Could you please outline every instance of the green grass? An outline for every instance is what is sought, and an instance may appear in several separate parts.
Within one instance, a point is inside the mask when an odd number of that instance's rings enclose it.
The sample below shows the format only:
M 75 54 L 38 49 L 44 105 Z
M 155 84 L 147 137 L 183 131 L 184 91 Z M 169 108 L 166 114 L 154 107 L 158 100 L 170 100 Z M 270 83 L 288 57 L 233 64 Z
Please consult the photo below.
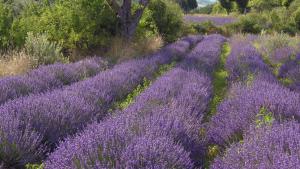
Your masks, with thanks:
M 256 116 L 256 121 L 255 119 L 256 127 L 266 126 L 264 125 L 270 125 L 268 126 L 272 125 L 272 124 L 275 120 L 273 113 L 269 111 L 268 110 L 266 107 L 261 107 L 259 112 Z
M 221 102 L 224 99 L 226 92 L 228 84 L 228 83 L 227 79 L 229 75 L 225 68 L 225 65 L 227 58 L 230 53 L 230 45 L 227 43 L 226 42 L 223 46 L 222 51 L 220 62 L 213 74 L 213 88 L 214 96 L 211 102 L 210 101 L 209 111 L 204 119 L 204 121 L 206 121 L 215 114 L 216 114 L 217 110 L 217 107 Z
M 123 110 L 127 108 L 130 104 L 134 103 L 135 98 L 138 96 L 152 84 L 152 81 L 146 78 L 144 78 L 143 82 L 135 88 L 132 92 L 127 95 L 125 99 L 115 103 L 113 107 L 109 111 L 110 113 L 114 112 L 114 110 Z M 153 80 L 154 80 L 161 76 L 165 73 L 170 70 L 175 66 L 176 62 L 172 62 L 171 64 L 167 64 L 163 65 L 160 66 L 158 71 L 154 74 L 154 76 Z
M 26 164 L 25 168 L 28 169 L 44 169 L 44 164 Z
M 229 75 L 225 68 L 226 61 L 228 56 L 229 56 L 231 49 L 229 43 L 225 43 L 223 46 L 220 60 L 219 64 L 216 69 L 213 73 L 213 88 L 214 96 L 209 106 L 209 111 L 204 118 L 204 122 L 208 122 L 210 118 L 217 113 L 217 109 L 218 105 L 222 102 L 225 97 L 228 85 L 228 81 L 227 79 Z M 210 164 L 213 160 L 220 152 L 220 147 L 216 145 L 209 145 L 204 166 L 204 168 L 209 168 Z M 205 135 L 205 131 L 203 129 L 201 132 L 200 130 L 200 135 Z

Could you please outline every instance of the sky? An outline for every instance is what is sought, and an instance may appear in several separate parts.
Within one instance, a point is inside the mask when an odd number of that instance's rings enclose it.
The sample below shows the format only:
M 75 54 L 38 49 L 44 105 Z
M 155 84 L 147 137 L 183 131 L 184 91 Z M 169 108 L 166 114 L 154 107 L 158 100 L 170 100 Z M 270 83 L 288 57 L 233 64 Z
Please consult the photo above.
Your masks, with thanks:
M 199 7 L 208 5 L 209 4 L 216 2 L 218 0 L 197 0 L 198 4 Z

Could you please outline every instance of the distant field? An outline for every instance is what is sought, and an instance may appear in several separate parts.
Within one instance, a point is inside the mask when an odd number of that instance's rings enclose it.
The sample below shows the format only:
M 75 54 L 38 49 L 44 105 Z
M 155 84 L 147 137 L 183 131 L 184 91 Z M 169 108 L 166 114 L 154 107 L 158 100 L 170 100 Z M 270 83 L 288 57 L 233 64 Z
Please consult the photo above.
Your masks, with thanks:
M 229 16 L 220 16 L 204 15 L 186 15 L 184 18 L 185 22 L 190 23 L 200 23 L 210 21 L 214 23 L 215 25 L 220 26 L 231 23 L 235 22 L 237 19 L 235 17 Z

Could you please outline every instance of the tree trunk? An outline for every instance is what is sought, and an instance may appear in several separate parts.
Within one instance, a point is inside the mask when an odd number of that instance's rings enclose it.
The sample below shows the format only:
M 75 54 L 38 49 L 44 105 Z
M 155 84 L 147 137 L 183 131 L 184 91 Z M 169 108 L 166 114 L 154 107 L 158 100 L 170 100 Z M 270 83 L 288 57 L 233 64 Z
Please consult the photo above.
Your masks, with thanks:
M 141 7 L 135 11 L 135 12 L 133 15 L 131 14 L 132 0 L 124 0 L 122 5 L 118 13 L 120 21 L 121 27 L 120 33 L 122 37 L 126 40 L 131 40 L 134 35 L 139 22 L 145 9 L 149 2 L 149 0 L 140 0 L 139 3 Z

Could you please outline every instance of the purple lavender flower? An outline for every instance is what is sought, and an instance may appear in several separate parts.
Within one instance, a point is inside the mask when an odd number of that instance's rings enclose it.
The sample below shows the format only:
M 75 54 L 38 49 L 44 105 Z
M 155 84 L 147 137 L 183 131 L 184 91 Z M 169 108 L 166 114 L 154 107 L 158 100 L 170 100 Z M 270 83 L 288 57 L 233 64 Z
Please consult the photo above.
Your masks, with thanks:
M 94 76 L 105 68 L 104 62 L 100 59 L 92 58 L 94 59 L 88 59 L 74 63 L 68 64 L 63 64 L 59 63 L 51 65 L 46 66 L 42 66 L 37 69 L 33 70 L 26 75 L 18 76 L 7 77 L 0 79 L 0 104 L 2 104 L 9 100 L 24 96 L 31 94 L 34 94 L 51 90 L 56 88 L 60 88 L 64 86 L 81 80 L 88 77 Z
M 285 62 L 290 59 L 293 54 L 294 56 L 294 50 L 290 47 L 282 47 L 284 48 L 280 48 L 276 49 L 271 53 L 270 58 L 271 59 L 273 63 L 280 63 Z
M 299 123 L 292 121 L 280 124 L 276 123 L 271 126 L 258 127 L 254 126 L 250 127 L 249 131 L 244 134 L 244 138 L 243 143 L 238 143 L 233 145 L 228 149 L 223 157 L 218 157 L 214 162 L 211 167 L 213 169 L 220 169 L 218 168 L 227 169 L 237 168 L 252 169 L 270 168 L 275 169 L 283 169 L 298 168 L 300 165 L 300 159 L 299 155 L 300 147 L 300 128 Z
M 214 16 L 198 15 L 186 15 L 184 18 L 185 21 L 189 23 L 198 23 L 207 22 L 209 21 L 213 23 L 217 26 L 221 26 L 227 24 L 232 23 L 236 21 L 236 18 L 232 17 L 218 17 Z
M 300 61 L 300 52 L 296 54 L 296 58 L 295 59 L 296 61 Z
M 231 87 L 228 96 L 218 107 L 218 112 L 207 125 L 207 135 L 211 143 L 222 145 L 230 142 L 240 135 L 244 131 L 248 129 L 250 125 L 254 123 L 255 119 L 261 108 L 265 108 L 276 116 L 277 119 L 288 118 L 294 117 L 300 120 L 300 105 L 298 104 L 300 101 L 300 95 L 280 85 L 276 79 L 269 70 L 269 69 L 263 62 L 260 55 L 256 51 L 255 49 L 246 42 L 236 40 L 232 42 L 232 48 L 231 53 L 227 61 L 226 66 L 230 73 L 230 77 Z M 249 79 L 249 77 L 253 77 L 253 79 Z
M 221 47 L 222 45 L 226 40 L 223 36 L 219 35 L 212 35 L 205 37 L 199 44 L 195 46 L 195 49 L 191 51 L 191 52 L 186 58 L 180 65 L 181 67 L 186 69 L 191 70 L 193 69 L 201 72 L 205 72 L 209 74 L 213 72 L 214 67 L 219 63 L 219 57 L 221 53 Z
M 61 143 L 57 150 L 51 154 L 45 163 L 47 169 L 60 168 L 70 169 L 76 166 L 86 166 L 89 168 L 97 167 L 102 168 L 123 168 L 148 167 L 149 165 L 153 167 L 162 167 L 170 164 L 174 164 L 188 168 L 191 167 L 190 157 L 197 164 L 203 157 L 203 141 L 198 134 L 201 126 L 201 122 L 203 114 L 207 108 L 212 93 L 210 78 L 196 70 L 190 71 L 185 66 L 179 65 L 178 67 L 170 71 L 161 77 L 140 95 L 136 98 L 135 102 L 123 111 L 118 113 L 104 121 L 90 125 L 86 130 L 75 137 L 66 139 L 66 141 Z M 201 63 L 201 57 L 208 57 L 202 60 L 210 64 L 214 60 L 216 51 L 207 50 L 207 52 L 200 55 L 197 62 L 191 62 L 191 64 L 196 64 Z M 154 154 L 159 154 L 163 156 L 157 156 L 168 161 L 153 161 Z M 174 150 L 174 152 L 162 153 L 166 147 Z M 161 145 L 161 137 L 171 141 L 166 141 L 165 145 Z M 175 156 L 181 164 L 174 163 Z M 144 160 L 140 161 L 139 157 L 145 157 L 147 161 Z M 213 48 L 218 51 L 221 47 L 221 42 L 219 47 Z M 211 43 L 205 40 L 200 43 Z M 191 153 L 188 159 L 186 152 Z M 191 55 L 186 58 L 193 57 L 197 55 Z M 183 151 L 182 155 L 176 153 Z M 208 35 L 207 39 L 213 38 Z M 153 146 L 157 148 L 148 149 Z M 217 41 L 211 41 L 212 44 Z M 199 50 L 198 47 L 193 50 Z M 145 137 L 151 135 L 151 138 Z M 145 146 L 140 147 L 141 144 Z
M 237 40 L 236 39 L 231 41 L 231 52 L 227 60 L 226 65 L 225 65 L 230 74 L 229 80 L 232 82 L 237 81 L 245 81 L 247 80 L 249 75 L 268 74 L 262 76 L 270 76 L 271 78 L 271 72 L 267 65 L 263 62 L 262 57 L 256 50 L 249 42 Z
M 23 165 L 29 162 L 33 162 L 43 157 L 38 155 L 40 147 L 45 143 L 50 148 L 54 148 L 57 142 L 65 137 L 75 133 L 83 128 L 90 122 L 96 120 L 100 120 L 107 114 L 108 110 L 114 102 L 124 97 L 146 78 L 150 78 L 159 67 L 159 65 L 169 63 L 174 59 L 173 53 L 181 54 L 185 54 L 183 50 L 182 46 L 179 42 L 170 45 L 151 57 L 137 60 L 133 60 L 114 66 L 114 68 L 100 73 L 94 77 L 71 85 L 62 89 L 58 89 L 51 92 L 36 95 L 32 95 L 13 100 L 6 103 L 0 107 L 0 120 L 13 119 L 16 121 L 16 125 L 11 125 L 7 123 L 0 123 L 0 129 L 4 128 L 3 132 L 6 137 L 1 141 L 0 145 L 0 156 L 8 160 L 3 163 L 9 167 L 14 167 L 15 164 Z M 37 138 L 37 142 L 32 142 L 31 149 L 18 145 Z M 19 155 L 15 156 L 10 153 L 6 153 L 5 150 L 15 148 Z M 185 53 L 190 48 L 187 44 Z M 4 144 L 10 142 L 14 144 Z M 36 157 L 29 159 L 26 157 Z M 32 136 L 36 133 L 37 136 Z
M 193 169 L 193 164 L 189 157 L 189 153 L 184 150 L 181 146 L 176 145 L 175 146 L 173 140 L 166 137 L 156 137 L 151 135 L 142 137 L 136 139 L 131 142 L 124 151 L 121 156 L 121 161 L 122 167 L 126 168 L 139 169 L 143 168 L 148 169 L 146 168 L 157 169 L 167 168 L 180 169 L 184 168 L 187 169 Z
M 286 117 L 294 117 L 299 120 L 300 114 L 300 95 L 278 84 L 274 83 L 270 83 L 260 79 L 256 79 L 251 86 L 247 87 L 242 85 L 238 85 L 234 87 L 230 98 L 226 99 L 218 108 L 218 112 L 211 120 L 209 124 L 208 135 L 212 142 L 221 145 L 223 145 L 229 141 L 234 135 L 239 134 L 248 129 L 250 125 L 254 123 L 257 115 L 262 107 L 266 108 L 270 112 L 278 119 L 282 119 Z

